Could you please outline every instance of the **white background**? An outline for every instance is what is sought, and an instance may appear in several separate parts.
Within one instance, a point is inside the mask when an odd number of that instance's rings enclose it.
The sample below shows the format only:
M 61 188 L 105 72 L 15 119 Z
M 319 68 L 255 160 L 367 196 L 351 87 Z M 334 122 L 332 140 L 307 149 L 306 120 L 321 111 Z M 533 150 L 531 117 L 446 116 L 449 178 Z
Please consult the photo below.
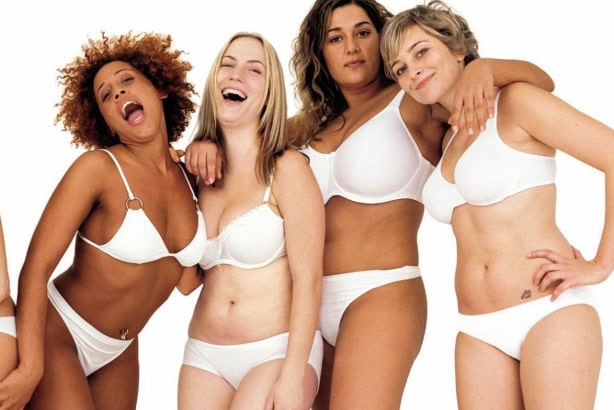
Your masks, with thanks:
M 49 195 L 73 159 L 82 152 L 70 146 L 70 136 L 53 123 L 60 92 L 56 80 L 56 70 L 77 55 L 88 36 L 98 38 L 101 29 L 113 34 L 128 31 L 153 31 L 172 34 L 175 48 L 183 49 L 194 67 L 190 78 L 200 92 L 214 56 L 229 36 L 236 31 L 258 31 L 267 37 L 277 49 L 284 66 L 288 66 L 292 40 L 296 35 L 301 21 L 311 5 L 311 0 L 231 0 L 216 2 L 117 0 L 98 2 L 58 0 L 47 2 L 4 2 L 0 7 L 0 35 L 3 55 L 0 67 L 0 109 L 2 148 L 0 183 L 0 211 L 5 231 L 13 296 L 16 296 L 18 276 L 31 235 Z M 536 63 L 552 76 L 556 84 L 555 94 L 610 126 L 614 126 L 612 111 L 612 42 L 610 0 L 595 0 L 583 7 L 581 3 L 550 0 L 494 0 L 486 3 L 468 0 L 449 0 L 449 4 L 467 18 L 480 43 L 481 56 L 523 59 Z M 421 265 L 429 299 L 429 320 L 424 344 L 407 385 L 403 409 L 455 409 L 453 365 L 456 302 L 453 290 L 455 248 L 450 228 L 426 216 L 420 232 Z M 189 321 L 196 295 L 185 297 L 175 291 L 154 316 L 141 335 L 141 380 L 139 409 L 172 409 L 176 407 L 176 383 Z M 559 190 L 558 221 L 563 231 L 588 259 L 593 257 L 600 237 L 604 211 L 603 174 L 560 153 L 557 179 Z M 614 408 L 614 279 L 609 279 L 599 290 L 605 345 L 596 409 L 602 410 Z M 384 0 L 384 4 L 394 13 L 414 5 L 414 1 Z M 287 70 L 290 114 L 294 113 L 291 75 Z M 58 273 L 68 265 L 72 257 L 72 247 L 60 263 Z M 190 132 L 176 146 L 186 146 Z

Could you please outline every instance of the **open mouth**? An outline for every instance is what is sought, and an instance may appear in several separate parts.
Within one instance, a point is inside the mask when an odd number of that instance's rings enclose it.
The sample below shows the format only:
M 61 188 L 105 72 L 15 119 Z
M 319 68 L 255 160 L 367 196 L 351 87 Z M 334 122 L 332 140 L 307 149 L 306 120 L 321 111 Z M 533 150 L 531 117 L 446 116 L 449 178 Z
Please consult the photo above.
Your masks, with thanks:
M 138 103 L 134 101 L 126 101 L 122 107 L 122 114 L 124 119 L 128 121 L 135 120 L 142 115 L 143 111 L 143 106 Z
M 226 100 L 240 102 L 244 101 L 248 98 L 245 94 L 240 91 L 235 89 L 228 88 L 221 91 L 224 99 Z

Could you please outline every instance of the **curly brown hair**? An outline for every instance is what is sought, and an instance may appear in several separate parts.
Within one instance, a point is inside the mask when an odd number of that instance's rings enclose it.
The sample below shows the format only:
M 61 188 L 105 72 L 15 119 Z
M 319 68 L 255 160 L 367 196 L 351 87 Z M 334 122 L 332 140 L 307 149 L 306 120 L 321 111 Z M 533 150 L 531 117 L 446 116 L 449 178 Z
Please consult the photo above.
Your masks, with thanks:
M 307 141 L 315 136 L 333 120 L 338 117 L 348 108 L 348 104 L 334 79 L 330 74 L 323 55 L 322 47 L 326 34 L 327 25 L 331 14 L 335 9 L 350 4 L 354 4 L 360 7 L 366 12 L 378 33 L 393 15 L 384 6 L 375 0 L 317 0 L 304 19 L 300 27 L 299 34 L 293 42 L 293 54 L 291 58 L 291 69 L 295 77 L 295 84 L 296 94 L 301 104 L 298 116 L 301 122 L 301 127 L 307 134 Z M 394 82 L 385 76 L 383 62 L 380 67 L 380 73 L 383 87 Z
M 93 87 L 94 77 L 102 66 L 113 61 L 124 61 L 145 75 L 157 89 L 168 96 L 163 102 L 169 142 L 178 140 L 187 127 L 196 106 L 191 97 L 195 94 L 193 85 L 187 81 L 187 74 L 192 67 L 190 63 L 180 58 L 184 51 L 171 49 L 172 36 L 153 33 L 142 33 L 134 34 L 130 32 L 117 36 L 109 36 L 103 31 L 100 39 L 90 39 L 82 47 L 83 54 L 59 70 L 58 82 L 63 88 L 61 100 L 55 105 L 60 109 L 55 119 L 55 124 L 62 122 L 65 130 L 71 132 L 73 144 L 87 149 L 108 147 L 119 143 L 119 139 L 111 134 L 98 108 Z

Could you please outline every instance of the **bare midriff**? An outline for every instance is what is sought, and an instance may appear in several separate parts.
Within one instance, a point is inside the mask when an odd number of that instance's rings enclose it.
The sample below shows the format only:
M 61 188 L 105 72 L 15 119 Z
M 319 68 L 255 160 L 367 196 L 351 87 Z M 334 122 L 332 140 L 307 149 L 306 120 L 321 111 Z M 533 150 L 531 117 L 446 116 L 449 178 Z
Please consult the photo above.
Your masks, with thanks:
M 574 257 L 571 246 L 557 227 L 555 220 L 556 191 L 554 185 L 547 185 L 525 190 L 493 205 L 485 206 L 462 205 L 456 208 L 453 215 L 452 223 L 457 243 L 457 263 L 455 285 L 460 313 L 466 314 L 478 314 L 491 312 L 539 298 L 552 293 L 552 287 L 541 291 L 533 283 L 534 275 L 546 260 L 541 258 L 529 259 L 526 255 L 533 250 L 549 249 L 568 257 Z
M 244 269 L 229 265 L 219 265 L 206 271 L 203 287 L 197 302 L 189 329 L 189 336 L 213 344 L 241 344 L 264 339 L 288 331 L 290 318 L 292 294 L 292 282 L 287 257 L 283 257 L 264 267 L 253 269 Z
M 423 215 L 423 205 L 415 201 L 404 199 L 378 204 L 364 204 L 353 202 L 341 197 L 332 197 L 326 205 L 326 235 L 324 251 L 324 276 L 350 272 L 380 269 L 390 269 L 407 265 L 418 266 L 417 232 Z

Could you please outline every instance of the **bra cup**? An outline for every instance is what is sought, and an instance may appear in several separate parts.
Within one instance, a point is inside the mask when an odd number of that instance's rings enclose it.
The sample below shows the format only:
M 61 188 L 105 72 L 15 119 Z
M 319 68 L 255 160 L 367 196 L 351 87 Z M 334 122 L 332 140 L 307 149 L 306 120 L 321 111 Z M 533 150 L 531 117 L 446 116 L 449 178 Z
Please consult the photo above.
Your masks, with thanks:
M 262 204 L 231 221 L 225 226 L 218 236 L 207 241 L 205 252 L 200 262 L 201 267 L 206 270 L 218 265 L 227 264 L 246 269 L 255 269 L 266 265 L 285 255 L 285 235 L 283 219 L 273 212 L 268 204 Z
M 232 226 L 232 231 L 224 238 L 223 243 L 227 259 L 235 261 L 238 266 L 256 266 L 269 263 L 272 257 L 276 256 L 279 252 L 280 246 L 284 247 L 284 241 L 275 240 L 278 238 L 284 238 L 284 228 L 282 224 L 270 217 L 267 213 L 259 212 L 258 217 L 251 218 L 242 220 Z M 253 222 L 258 218 L 258 223 Z
M 421 202 L 423 184 L 434 169 L 433 165 L 424 158 L 403 120 L 399 111 L 399 105 L 404 95 L 401 90 L 389 105 L 353 132 L 333 153 L 320 153 L 308 145 L 301 150 L 310 158 L 310 166 L 316 178 L 325 203 L 334 196 L 340 196 L 357 203 L 370 204 L 378 204 L 400 199 L 411 199 Z
M 500 201 L 508 193 L 513 192 L 518 180 L 521 169 L 517 152 L 511 151 L 500 143 L 494 143 L 493 139 L 485 135 L 483 138 L 478 138 L 459 160 L 455 170 L 455 181 L 459 193 L 468 203 L 476 205 L 489 205 Z M 485 151 L 489 155 L 484 155 Z
M 398 121 L 388 120 L 389 116 L 395 115 L 395 111 L 390 109 L 381 113 L 382 120 L 367 123 L 343 143 L 337 152 L 332 171 L 332 180 L 337 181 L 340 190 L 363 197 L 385 197 L 393 193 L 401 191 L 411 180 L 415 172 L 421 153 L 417 149 L 406 130 L 402 129 Z M 407 166 L 415 157 L 418 161 L 413 161 L 417 165 Z

